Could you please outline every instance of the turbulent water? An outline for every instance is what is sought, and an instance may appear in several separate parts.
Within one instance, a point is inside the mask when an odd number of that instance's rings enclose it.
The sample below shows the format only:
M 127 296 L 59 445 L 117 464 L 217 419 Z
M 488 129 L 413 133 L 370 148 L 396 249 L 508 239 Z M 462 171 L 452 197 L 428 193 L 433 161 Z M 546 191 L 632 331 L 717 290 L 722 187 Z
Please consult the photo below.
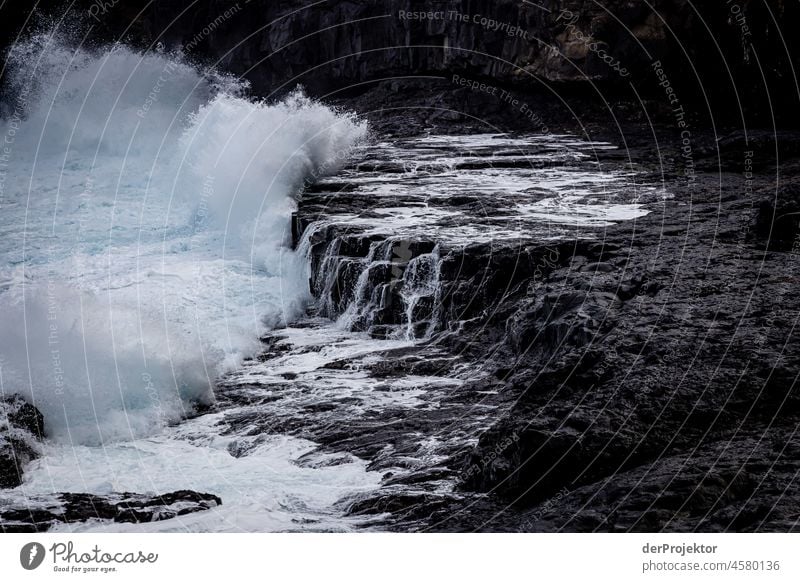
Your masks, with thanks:
M 9 502 L 26 506 L 59 491 L 163 493 L 185 488 L 220 495 L 223 505 L 210 511 L 142 526 L 90 522 L 62 528 L 217 531 L 341 530 L 366 521 L 346 516 L 342 500 L 381 487 L 383 473 L 350 453 L 323 453 L 312 440 L 318 431 L 291 430 L 319 419 L 319 428 L 346 426 L 349 420 L 419 413 L 440 406 L 428 392 L 454 391 L 477 372 L 466 362 L 451 363 L 458 374 L 407 373 L 390 380 L 369 371 L 392 366 L 390 350 L 406 350 L 446 324 L 435 312 L 442 254 L 475 242 L 514 244 L 519 240 L 556 238 L 642 216 L 657 192 L 636 185 L 630 172 L 602 171 L 592 154 L 615 147 L 564 136 L 433 136 L 390 142 L 370 142 L 365 123 L 295 93 L 277 104 L 245 98 L 246 88 L 234 79 L 190 66 L 177 55 L 142 54 L 124 47 L 101 51 L 78 49 L 43 35 L 12 48 L 0 132 L 0 230 L 0 389 L 22 394 L 44 413 L 47 435 L 41 457 L 26 467 L 24 485 L 8 492 Z M 432 459 L 447 454 L 442 447 L 458 447 L 487 420 L 473 409 L 471 421 L 416 444 Z M 346 231 L 370 243 L 365 255 L 349 256 L 331 243 L 319 265 L 315 261 L 316 233 Z M 380 335 L 375 317 L 396 283 L 380 277 L 397 269 L 402 283 L 400 324 Z M 301 190 L 314 217 L 295 252 L 290 249 L 290 218 Z M 427 240 L 431 249 L 410 260 L 396 257 L 398 241 Z M 339 273 L 346 267 L 352 274 L 351 303 L 343 305 Z M 310 275 L 316 292 L 318 317 L 307 318 Z M 400 475 L 413 463 L 405 460 L 391 471 Z M 210 414 L 193 415 L 217 400 Z M 252 359 L 268 345 L 272 355 Z M 424 309 L 435 311 L 417 322 Z
M 165 426 L 213 400 L 214 381 L 257 350 L 262 332 L 301 313 L 307 298 L 305 265 L 285 245 L 294 198 L 303 184 L 335 169 L 366 135 L 366 125 L 297 94 L 272 105 L 243 98 L 243 85 L 223 75 L 197 70 L 174 55 L 141 54 L 122 46 L 102 52 L 74 48 L 43 34 L 13 47 L 8 61 L 10 86 L 3 108 L 0 190 L 3 218 L 0 234 L 0 294 L 2 390 L 25 394 L 45 414 L 49 437 L 61 442 L 96 444 L 156 434 Z

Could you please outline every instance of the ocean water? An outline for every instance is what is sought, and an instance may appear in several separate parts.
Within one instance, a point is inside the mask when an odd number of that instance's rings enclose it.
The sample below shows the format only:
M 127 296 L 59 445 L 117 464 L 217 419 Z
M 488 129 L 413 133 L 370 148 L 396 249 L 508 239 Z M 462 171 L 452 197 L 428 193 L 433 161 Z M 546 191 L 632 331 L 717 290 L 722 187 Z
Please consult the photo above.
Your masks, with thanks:
M 277 103 L 265 103 L 245 97 L 246 86 L 231 77 L 193 67 L 174 54 L 140 53 L 123 46 L 100 50 L 77 48 L 58 38 L 43 33 L 13 47 L 9 59 L 9 89 L 4 97 L 0 130 L 0 368 L 0 390 L 25 394 L 45 415 L 48 437 L 55 443 L 93 446 L 160 434 L 164 428 L 214 400 L 214 381 L 258 351 L 260 334 L 301 314 L 308 299 L 306 261 L 287 249 L 289 218 L 301 185 L 336 170 L 368 135 L 366 124 L 296 93 Z
M 77 48 L 64 39 L 41 34 L 12 47 L 7 72 L 9 83 L 0 105 L 0 393 L 21 393 L 44 413 L 47 434 L 40 456 L 26 468 L 23 486 L 3 492 L 3 502 L 32 506 L 64 491 L 165 493 L 183 488 L 220 495 L 224 505 L 202 512 L 150 524 L 114 524 L 97 520 L 55 528 L 61 531 L 341 531 L 380 523 L 346 516 L 346 499 L 381 486 L 381 471 L 367 471 L 368 462 L 345 453 L 325 453 L 313 441 L 272 433 L 257 421 L 272 418 L 301 417 L 308 406 L 348 397 L 360 407 L 353 415 L 425 406 L 425 386 L 437 385 L 458 389 L 463 379 L 411 376 L 394 379 L 391 391 L 366 370 L 329 368 L 326 365 L 354 356 L 381 360 L 384 349 L 408 347 L 416 341 L 409 332 L 381 341 L 349 329 L 350 311 L 336 322 L 320 319 L 276 330 L 302 317 L 310 301 L 308 244 L 315 227 L 344 225 L 388 238 L 436 235 L 437 241 L 455 246 L 474 242 L 559 238 L 647 215 L 657 189 L 636 184 L 632 173 L 604 169 L 592 160 L 596 152 L 616 147 L 568 136 L 427 136 L 394 143 L 371 141 L 365 122 L 295 93 L 276 103 L 247 98 L 247 87 L 235 78 L 190 65 L 179 54 L 143 53 L 122 46 L 104 49 Z M 295 253 L 287 244 L 290 237 L 290 216 L 304 185 L 317 181 L 317 190 L 335 193 L 343 180 L 352 186 L 348 195 L 361 198 L 364 215 L 328 208 Z M 417 298 L 436 294 L 439 251 L 413 261 L 406 276 L 409 315 Z M 465 192 L 487 202 L 488 212 L 458 210 L 445 202 Z M 286 349 L 266 362 L 250 359 L 263 349 L 259 338 L 268 333 Z M 252 387 L 256 403 L 271 391 L 281 391 L 280 403 L 257 405 L 240 396 Z M 224 394 L 226 405 L 195 415 Z M 238 427 L 230 421 L 238 416 L 255 419 Z

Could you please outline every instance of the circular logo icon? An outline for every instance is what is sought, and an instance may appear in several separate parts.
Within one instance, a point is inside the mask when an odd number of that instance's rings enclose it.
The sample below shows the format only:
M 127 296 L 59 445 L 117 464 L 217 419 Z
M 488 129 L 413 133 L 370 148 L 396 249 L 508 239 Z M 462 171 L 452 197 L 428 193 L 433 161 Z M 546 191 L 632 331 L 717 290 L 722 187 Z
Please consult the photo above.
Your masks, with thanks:
M 45 557 L 45 549 L 42 544 L 35 542 L 30 542 L 23 546 L 20 552 L 20 562 L 23 568 L 27 570 L 33 570 L 40 566 Z

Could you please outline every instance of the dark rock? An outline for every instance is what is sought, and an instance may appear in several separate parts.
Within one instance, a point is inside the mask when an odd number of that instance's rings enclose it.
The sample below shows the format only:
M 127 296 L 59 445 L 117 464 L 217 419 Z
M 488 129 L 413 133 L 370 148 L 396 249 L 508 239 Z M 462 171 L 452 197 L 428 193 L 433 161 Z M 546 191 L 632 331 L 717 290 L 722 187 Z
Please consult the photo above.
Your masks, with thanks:
M 21 484 L 24 465 L 38 457 L 39 451 L 38 441 L 44 436 L 44 424 L 42 414 L 33 406 L 17 395 L 13 395 L 0 398 L 0 488 L 6 488 L 15 487 Z
M 800 505 L 795 497 L 783 499 L 798 467 L 791 457 L 796 446 L 794 439 L 779 431 L 769 431 L 763 435 L 738 434 L 725 442 L 704 443 L 692 450 L 665 456 L 659 463 L 617 473 L 597 485 L 566 489 L 522 514 L 520 524 L 523 531 L 552 531 L 576 529 L 582 531 L 669 531 L 674 532 L 697 531 L 790 531 L 800 512 Z
M 384 492 L 376 496 L 366 496 L 357 500 L 342 502 L 348 506 L 347 514 L 352 515 L 376 515 L 386 513 L 401 514 L 407 519 L 413 519 L 448 504 L 448 500 L 441 496 L 424 494 L 420 495 Z
M 0 505 L 0 532 L 37 532 L 46 531 L 56 523 L 79 523 L 94 519 L 106 520 L 118 523 L 140 523 L 164 520 L 213 508 L 223 503 L 218 496 L 186 490 L 182 490 L 155 496 L 132 493 L 121 493 L 106 495 L 97 495 L 85 493 L 63 493 L 46 496 L 32 496 L 27 499 L 25 507 L 11 504 Z
M 785 179 L 773 187 L 765 190 L 761 195 L 761 200 L 758 206 L 753 232 L 757 241 L 770 250 L 800 252 L 800 245 L 797 240 L 800 235 L 800 179 Z
M 644 218 L 603 228 L 602 241 L 581 235 L 544 244 L 533 235 L 521 243 L 439 244 L 438 293 L 411 309 L 412 320 L 404 331 L 433 320 L 431 344 L 481 367 L 484 374 L 447 394 L 429 387 L 424 398 L 439 409 L 388 410 L 331 425 L 323 423 L 324 410 L 291 426 L 293 431 L 331 450 L 347 451 L 370 461 L 371 470 L 392 470 L 381 491 L 361 498 L 351 511 L 366 514 L 387 513 L 390 528 L 455 531 L 613 531 L 700 528 L 754 531 L 787 529 L 799 500 L 793 495 L 759 497 L 758 482 L 736 473 L 735 466 L 755 468 L 748 452 L 753 436 L 768 430 L 788 435 L 800 418 L 798 339 L 791 322 L 799 307 L 794 289 L 800 266 L 794 254 L 770 251 L 791 250 L 797 231 L 794 179 L 790 165 L 772 205 L 749 196 L 739 176 L 699 169 L 691 187 L 676 177 L 665 186 L 675 195 Z M 409 310 L 389 305 L 403 298 L 384 292 L 393 267 L 404 268 L 400 261 L 373 267 L 368 274 L 372 336 L 395 337 Z M 443 356 L 431 357 L 423 343 L 415 353 L 387 354 L 386 361 L 367 368 L 384 382 L 374 390 L 392 392 L 398 388 L 392 383 L 411 372 L 447 376 L 458 364 L 436 368 Z M 467 422 L 446 425 L 451 441 L 437 450 L 447 455 L 445 461 L 426 461 L 420 445 L 423 435 L 441 435 L 443 419 L 454 416 Z M 325 205 L 328 213 L 356 214 L 359 202 L 355 196 L 338 204 L 328 199 L 311 199 L 301 204 L 299 215 Z M 776 192 L 771 172 L 752 169 L 752 193 Z M 691 462 L 694 449 L 703 461 L 722 455 L 717 467 L 681 472 L 681 464 Z M 736 137 L 719 142 L 698 133 L 697 140 L 732 152 L 738 147 Z M 447 209 L 473 214 L 471 197 L 458 195 Z M 432 494 L 439 479 L 454 483 L 457 493 L 446 497 Z M 482 419 L 461 415 L 479 408 L 488 411 Z M 324 249 L 341 235 L 331 226 Z M 330 367 L 358 369 L 359 363 L 337 362 Z M 369 244 L 390 250 L 390 243 L 372 238 Z M 776 492 L 790 470 L 776 474 Z M 637 487 L 640 477 L 650 485 Z
M 796 123 L 797 92 L 792 68 L 800 50 L 790 31 L 800 12 L 796 2 L 740 0 L 736 14 L 715 4 L 701 5 L 684 0 L 658 0 L 648 5 L 619 0 L 599 4 L 544 1 L 540 7 L 508 0 L 444 1 L 423 5 L 406 0 L 375 3 L 362 0 L 310 5 L 297 1 L 254 0 L 234 6 L 203 0 L 187 12 L 182 2 L 168 1 L 144 9 L 136 2 L 114 4 L 90 24 L 93 42 L 127 40 L 150 50 L 159 42 L 168 48 L 188 45 L 190 58 L 213 63 L 249 79 L 258 95 L 269 98 L 302 84 L 315 95 L 350 95 L 373 88 L 384 79 L 389 99 L 378 93 L 369 98 L 373 105 L 363 109 L 382 117 L 396 105 L 409 107 L 408 86 L 421 81 L 431 87 L 443 77 L 445 90 L 458 96 L 464 106 L 456 109 L 436 106 L 442 90 L 431 91 L 428 111 L 394 110 L 389 125 L 395 132 L 418 131 L 433 123 L 470 123 L 459 111 L 466 110 L 487 117 L 514 119 L 517 128 L 528 119 L 499 99 L 454 83 L 452 75 L 519 91 L 524 97 L 546 102 L 548 93 L 541 85 L 558 87 L 559 97 L 585 102 L 598 92 L 594 101 L 611 101 L 618 117 L 646 122 L 654 116 L 672 117 L 672 108 L 666 102 L 652 63 L 660 63 L 677 95 L 692 110 L 713 112 L 716 123 L 723 119 L 741 123 L 743 114 L 770 123 L 775 117 Z M 22 31 L 30 32 L 42 18 L 31 18 L 28 4 L 4 8 L 2 47 Z M 53 0 L 42 0 L 36 7 L 50 22 L 59 22 L 63 13 L 86 14 L 95 0 L 80 0 L 67 6 Z M 419 10 L 439 12 L 444 16 L 435 20 L 407 18 L 402 15 Z M 471 20 L 478 15 L 508 28 L 498 30 Z M 646 117 L 638 94 L 648 99 Z M 764 107 L 765 94 L 770 96 L 770 107 Z M 769 62 L 771 67 L 759 67 L 759 62 Z M 541 115 L 549 124 L 553 116 Z

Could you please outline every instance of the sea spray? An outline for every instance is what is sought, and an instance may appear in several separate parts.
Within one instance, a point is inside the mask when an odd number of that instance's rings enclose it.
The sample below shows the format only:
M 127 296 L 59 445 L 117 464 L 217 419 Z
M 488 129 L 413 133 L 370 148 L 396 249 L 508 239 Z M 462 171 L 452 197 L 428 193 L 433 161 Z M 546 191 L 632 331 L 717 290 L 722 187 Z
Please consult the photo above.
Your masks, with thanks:
M 82 49 L 44 33 L 12 47 L 8 57 L 6 118 L 0 125 L 0 140 L 4 139 L 0 239 L 0 374 L 3 392 L 21 392 L 45 413 L 48 435 L 65 441 L 92 444 L 147 435 L 213 402 L 214 380 L 259 350 L 258 335 L 301 314 L 308 297 L 303 260 L 284 246 L 298 189 L 308 179 L 334 170 L 368 133 L 365 124 L 296 93 L 278 103 L 268 104 L 243 97 L 247 88 L 231 76 L 199 71 L 174 55 L 140 53 L 120 45 L 104 50 Z

